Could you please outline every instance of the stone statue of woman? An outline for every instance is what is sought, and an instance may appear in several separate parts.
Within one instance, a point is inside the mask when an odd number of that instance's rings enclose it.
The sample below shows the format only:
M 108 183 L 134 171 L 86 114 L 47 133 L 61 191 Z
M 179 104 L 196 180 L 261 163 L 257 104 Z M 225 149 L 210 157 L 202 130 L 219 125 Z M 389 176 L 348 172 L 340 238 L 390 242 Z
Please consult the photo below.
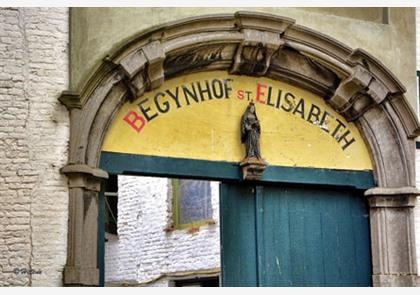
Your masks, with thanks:
M 241 142 L 245 144 L 246 152 L 245 160 L 246 159 L 256 158 L 258 160 L 262 161 L 260 150 L 260 126 L 256 112 L 254 103 L 251 101 L 248 106 L 241 119 Z

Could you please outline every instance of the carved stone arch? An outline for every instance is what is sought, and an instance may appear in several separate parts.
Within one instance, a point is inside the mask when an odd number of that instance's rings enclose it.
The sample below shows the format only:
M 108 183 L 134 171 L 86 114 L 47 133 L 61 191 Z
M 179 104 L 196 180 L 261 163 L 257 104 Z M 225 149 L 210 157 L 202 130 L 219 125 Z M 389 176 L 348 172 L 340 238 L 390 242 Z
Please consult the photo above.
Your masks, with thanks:
M 60 100 L 70 110 L 71 128 L 69 162 L 61 171 L 69 177 L 70 196 L 69 219 L 68 257 L 64 275 L 64 284 L 69 285 L 98 285 L 98 271 L 96 266 L 97 200 L 101 179 L 107 178 L 107 173 L 98 168 L 102 142 L 112 119 L 124 102 L 138 97 L 145 92 L 161 86 L 165 79 L 195 72 L 214 70 L 225 70 L 235 74 L 267 77 L 288 82 L 319 95 L 348 120 L 355 122 L 364 137 L 374 164 L 374 174 L 377 187 L 368 190 L 365 195 L 369 198 L 372 242 L 373 284 L 379 286 L 416 285 L 417 271 L 414 238 L 413 209 L 418 192 L 415 188 L 415 137 L 420 133 L 420 126 L 404 95 L 405 89 L 395 76 L 376 59 L 361 49 L 353 49 L 323 34 L 296 24 L 292 19 L 273 15 L 249 12 L 238 12 L 234 14 L 214 15 L 191 18 L 152 28 L 141 33 L 115 52 L 107 56 L 79 94 L 64 92 Z

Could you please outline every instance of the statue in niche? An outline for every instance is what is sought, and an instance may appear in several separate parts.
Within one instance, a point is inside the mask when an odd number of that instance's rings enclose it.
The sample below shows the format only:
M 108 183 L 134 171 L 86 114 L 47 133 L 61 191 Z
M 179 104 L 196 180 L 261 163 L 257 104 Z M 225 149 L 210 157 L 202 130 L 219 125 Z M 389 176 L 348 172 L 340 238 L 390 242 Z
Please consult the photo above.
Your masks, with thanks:
M 245 144 L 246 154 L 245 159 L 255 158 L 261 161 L 260 146 L 260 136 L 261 130 L 257 115 L 256 113 L 255 104 L 251 101 L 241 119 L 241 142 Z
M 240 130 L 241 128 L 241 141 L 245 146 L 245 158 L 241 161 L 240 166 L 242 169 L 243 179 L 248 180 L 260 180 L 265 169 L 267 165 L 265 161 L 261 158 L 260 143 L 260 139 L 261 129 L 259 121 L 256 112 L 255 104 L 251 101 L 247 107 L 247 108 L 242 116 Z

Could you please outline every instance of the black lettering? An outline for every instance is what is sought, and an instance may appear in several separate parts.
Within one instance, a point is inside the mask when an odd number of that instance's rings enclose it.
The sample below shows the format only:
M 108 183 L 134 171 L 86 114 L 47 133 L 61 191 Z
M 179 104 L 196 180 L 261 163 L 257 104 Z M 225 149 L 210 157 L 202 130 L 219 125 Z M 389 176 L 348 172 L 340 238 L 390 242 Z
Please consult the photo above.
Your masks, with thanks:
M 302 119 L 306 119 L 304 117 L 304 100 L 305 99 L 301 98 L 293 112 L 293 114 L 299 113 L 300 114 Z
M 281 100 L 282 90 L 279 89 L 278 92 L 276 106 L 276 108 L 279 108 L 280 106 Z
M 212 82 L 212 88 L 214 97 L 218 99 L 223 98 L 224 94 L 223 84 L 220 80 L 216 79 L 215 78 Z M 215 85 L 218 84 L 218 86 Z
M 228 84 L 234 80 L 230 78 L 227 79 L 224 79 L 225 94 L 225 98 L 229 99 L 230 97 L 230 93 L 232 90 L 232 89 L 231 85 Z
M 143 104 L 148 101 L 148 98 L 145 98 L 145 99 L 141 101 L 138 104 L 138 108 L 139 106 L 140 110 L 143 114 L 147 121 L 151 121 L 153 119 L 159 115 L 156 113 L 150 116 L 149 116 L 148 112 L 152 109 L 149 107 L 145 108 L 144 109 Z
M 294 101 L 295 97 L 292 93 L 287 92 L 285 95 L 285 101 L 288 105 L 290 107 L 286 108 L 285 108 L 283 104 L 281 107 L 284 111 L 289 112 L 293 109 L 294 104 L 295 103 L 290 100 L 289 99 L 289 95 Z
M 177 108 L 180 108 L 181 107 L 179 101 L 178 94 L 179 96 L 179 89 L 180 88 L 176 87 L 175 92 L 175 94 L 171 93 L 168 88 L 168 90 L 166 90 L 166 93 L 172 98 L 173 98 L 177 106 Z
M 331 136 L 335 138 L 336 135 L 340 128 L 345 126 L 344 122 L 343 124 L 339 119 L 336 119 L 336 120 L 338 123 L 337 127 L 335 129 L 331 135 Z
M 159 96 L 163 97 L 161 98 L 165 97 L 165 94 L 161 92 L 158 92 L 154 97 L 154 101 L 157 108 L 159 112 L 164 113 L 168 112 L 170 108 L 170 105 L 168 101 L 163 101 L 162 103 L 163 107 L 160 105 L 159 100 Z
M 270 103 L 271 99 L 272 87 L 270 86 L 268 87 L 267 100 L 267 105 L 274 107 L 274 106 L 275 105 Z
M 191 97 L 194 101 L 198 103 L 199 101 L 199 99 L 197 97 L 196 91 L 194 86 L 192 82 L 191 84 L 193 91 L 192 93 L 190 90 L 186 87 L 188 86 L 183 85 L 182 87 L 184 95 L 187 105 L 190 105 L 190 101 L 189 101 L 188 97 Z
M 197 83 L 199 94 L 200 92 L 201 101 L 204 101 L 204 95 L 206 92 L 209 100 L 210 100 L 212 99 L 212 95 L 210 89 L 208 80 L 203 81 L 205 82 L 206 87 L 204 88 L 205 89 L 201 88 L 201 83 L 199 82 Z
M 320 124 L 321 129 L 326 132 L 329 133 L 328 127 L 325 126 L 328 115 L 330 117 L 332 117 L 331 114 L 326 111 L 324 111 L 324 113 L 321 119 Z
M 355 139 L 353 138 L 352 137 L 349 141 L 346 137 L 350 134 L 350 130 L 347 130 L 340 138 L 338 141 L 338 143 L 339 143 L 344 140 L 345 144 L 342 147 L 343 151 L 347 148 L 353 143 L 355 142 Z
M 247 95 L 247 100 L 250 101 L 251 100 L 250 95 L 251 93 L 252 95 L 252 91 L 245 91 L 245 92 Z
M 316 123 L 317 125 L 320 121 L 319 116 L 321 112 L 320 108 L 317 106 L 313 104 L 311 106 L 307 120 L 307 121 L 311 123 Z M 316 121 L 313 121 L 312 118 L 313 117 L 315 117 Z

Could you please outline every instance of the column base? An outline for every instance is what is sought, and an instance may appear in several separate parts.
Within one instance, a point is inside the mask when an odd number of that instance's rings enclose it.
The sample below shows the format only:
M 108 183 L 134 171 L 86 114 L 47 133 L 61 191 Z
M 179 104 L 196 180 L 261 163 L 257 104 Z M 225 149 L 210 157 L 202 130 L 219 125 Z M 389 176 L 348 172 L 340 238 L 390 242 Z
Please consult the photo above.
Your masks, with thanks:
M 74 267 L 66 266 L 64 269 L 64 286 L 99 286 L 99 268 L 90 268 Z
M 372 275 L 372 282 L 374 287 L 411 287 L 420 286 L 420 277 L 415 275 L 400 275 L 394 274 L 396 275 Z

